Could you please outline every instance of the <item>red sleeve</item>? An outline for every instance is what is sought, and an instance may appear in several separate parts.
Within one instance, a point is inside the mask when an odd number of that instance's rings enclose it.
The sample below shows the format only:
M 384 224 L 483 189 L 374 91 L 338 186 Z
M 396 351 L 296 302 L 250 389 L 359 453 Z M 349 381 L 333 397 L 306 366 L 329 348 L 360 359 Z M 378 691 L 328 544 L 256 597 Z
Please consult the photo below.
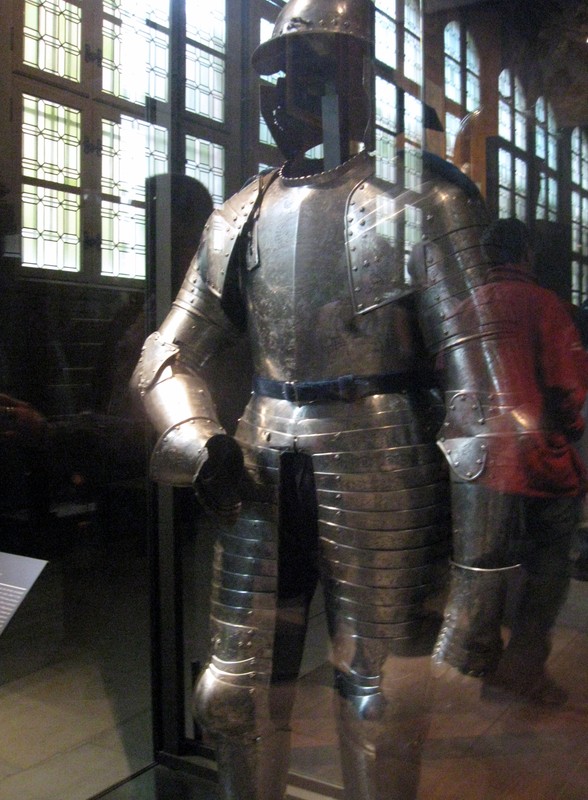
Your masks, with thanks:
M 539 368 L 541 380 L 546 394 L 546 408 L 549 426 L 566 434 L 569 438 L 576 439 L 582 434 L 584 423 L 581 414 L 588 388 L 588 356 L 581 343 L 578 330 L 565 305 L 551 292 L 545 292 L 537 316 L 539 324 Z

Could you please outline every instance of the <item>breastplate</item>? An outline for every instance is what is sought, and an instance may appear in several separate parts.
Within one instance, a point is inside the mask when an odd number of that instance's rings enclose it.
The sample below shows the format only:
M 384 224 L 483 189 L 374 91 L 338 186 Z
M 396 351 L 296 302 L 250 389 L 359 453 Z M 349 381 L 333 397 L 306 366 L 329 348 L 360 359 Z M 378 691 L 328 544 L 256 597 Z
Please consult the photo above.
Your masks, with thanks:
M 362 191 L 369 191 L 373 168 L 371 158 L 360 156 L 334 170 L 298 179 L 277 178 L 266 192 L 256 221 L 244 280 L 248 325 L 256 371 L 263 376 L 287 381 L 319 380 L 351 373 L 365 375 L 412 369 L 417 366 L 413 311 L 400 299 L 413 291 L 402 275 L 389 280 L 390 264 L 398 261 L 393 241 L 383 235 L 383 225 L 374 224 L 369 202 L 362 205 Z M 360 274 L 362 269 L 367 270 L 368 278 Z

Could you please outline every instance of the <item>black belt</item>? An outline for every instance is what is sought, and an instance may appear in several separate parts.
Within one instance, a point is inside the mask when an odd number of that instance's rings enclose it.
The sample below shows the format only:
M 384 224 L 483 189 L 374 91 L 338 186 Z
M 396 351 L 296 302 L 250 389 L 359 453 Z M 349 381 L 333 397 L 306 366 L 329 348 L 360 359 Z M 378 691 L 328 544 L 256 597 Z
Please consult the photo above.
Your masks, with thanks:
M 350 402 L 370 395 L 399 393 L 405 391 L 426 388 L 430 388 L 435 385 L 431 373 L 406 371 L 368 376 L 345 375 L 334 379 L 314 381 L 281 381 L 255 376 L 253 380 L 253 391 L 257 394 L 277 399 L 284 399 L 291 402 L 306 403 L 318 401 L 335 400 Z

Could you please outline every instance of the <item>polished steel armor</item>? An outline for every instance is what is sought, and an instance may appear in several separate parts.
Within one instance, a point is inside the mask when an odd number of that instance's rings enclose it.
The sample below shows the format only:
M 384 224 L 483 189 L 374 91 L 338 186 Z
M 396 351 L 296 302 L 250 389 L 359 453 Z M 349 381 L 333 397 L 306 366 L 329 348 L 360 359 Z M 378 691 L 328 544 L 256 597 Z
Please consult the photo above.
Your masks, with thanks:
M 331 172 L 289 178 L 286 169 L 252 184 L 212 215 L 197 254 L 166 322 L 147 342 L 135 378 L 160 437 L 152 457 L 156 478 L 180 485 L 191 483 L 206 455 L 207 438 L 224 433 L 200 370 L 212 353 L 244 336 L 249 338 L 259 382 L 234 434 L 244 457 L 243 508 L 237 521 L 221 529 L 215 554 L 212 602 L 212 658 L 198 685 L 195 703 L 197 718 L 215 737 L 226 798 L 281 798 L 284 792 L 290 697 L 286 688 L 299 663 L 309 601 L 318 574 L 323 583 L 340 703 L 340 724 L 348 797 L 358 800 L 398 798 L 410 782 L 408 765 L 419 762 L 413 746 L 393 730 L 403 704 L 397 692 L 385 688 L 384 676 L 424 670 L 414 654 L 435 631 L 435 600 L 446 579 L 449 536 L 446 474 L 435 436 L 444 414 L 416 324 L 415 301 L 421 303 L 429 349 L 444 347 L 435 312 L 437 295 L 464 295 L 470 282 L 481 280 L 482 260 L 473 253 L 484 211 L 479 201 L 433 170 L 415 199 L 374 179 L 374 158 L 362 153 Z M 407 199 L 417 204 L 430 234 L 424 251 L 441 254 L 434 263 L 426 256 L 408 269 L 391 233 L 391 220 L 401 220 Z M 285 484 L 287 474 L 306 486 L 291 515 L 286 513 L 292 492 Z M 287 664 L 281 664 L 277 642 L 287 642 Z M 272 702 L 270 688 L 282 690 L 280 709 Z M 444 206 L 447 197 L 460 203 L 458 215 Z M 275 759 L 285 770 L 266 768 L 267 758 Z M 435 236 L 436 225 L 456 228 Z
M 431 358 L 443 354 L 460 369 L 451 321 L 452 310 L 484 276 L 485 265 L 477 245 L 486 214 L 477 191 L 458 170 L 433 157 L 424 158 L 421 184 L 410 191 L 375 178 L 375 158 L 355 147 L 325 143 L 325 168 L 303 158 L 311 140 L 332 125 L 356 138 L 368 123 L 369 103 L 334 115 L 327 102 L 310 138 L 278 90 L 266 101 L 265 112 L 289 149 L 285 166 L 253 180 L 212 214 L 195 257 L 166 321 L 147 341 L 133 380 L 158 435 L 152 462 L 155 479 L 176 485 L 193 485 L 204 506 L 219 520 L 211 603 L 211 657 L 197 684 L 194 702 L 195 717 L 215 742 L 224 800 L 282 800 L 286 787 L 290 714 L 312 596 L 320 579 L 323 588 L 335 679 L 346 800 L 403 800 L 415 796 L 420 743 L 426 730 L 428 661 L 439 623 L 438 592 L 446 585 L 450 539 L 447 472 L 435 436 L 443 421 L 443 400 L 435 384 Z M 263 73 L 286 67 L 286 44 L 313 40 L 310 51 L 322 70 L 334 69 L 327 95 L 349 71 L 339 67 L 352 43 L 360 78 L 349 96 L 358 101 L 364 59 L 372 46 L 373 4 L 368 0 L 290 0 L 278 17 L 273 37 L 254 54 L 254 66 Z M 205 368 L 211 357 L 244 338 L 250 346 L 255 373 L 253 391 L 232 438 L 221 425 Z M 468 415 L 446 416 L 446 433 L 475 472 L 477 428 L 492 399 L 467 394 Z M 424 240 L 407 263 L 409 220 L 421 225 Z M 346 44 L 324 60 L 323 44 L 330 40 Z M 313 110 L 311 93 L 302 95 L 302 111 Z

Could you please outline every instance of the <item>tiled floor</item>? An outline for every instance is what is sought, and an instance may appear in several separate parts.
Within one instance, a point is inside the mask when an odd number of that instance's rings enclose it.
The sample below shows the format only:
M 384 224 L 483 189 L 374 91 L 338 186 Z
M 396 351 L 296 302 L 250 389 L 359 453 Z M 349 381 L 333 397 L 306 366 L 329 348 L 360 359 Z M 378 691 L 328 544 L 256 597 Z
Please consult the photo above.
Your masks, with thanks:
M 180 772 L 161 766 L 152 769 L 148 636 L 147 577 L 145 558 L 130 557 L 121 559 L 70 563 L 59 583 L 63 591 L 54 595 L 56 613 L 62 614 L 64 635 L 57 651 L 35 661 L 35 640 L 28 641 L 29 671 L 15 662 L 23 677 L 5 681 L 0 689 L 0 800 L 86 800 L 116 786 L 103 796 L 109 800 L 216 800 L 215 785 L 191 774 L 189 762 Z M 562 709 L 541 709 L 519 702 L 491 702 L 480 698 L 480 681 L 441 669 L 430 680 L 432 707 L 427 734 L 422 746 L 418 794 L 401 800 L 587 800 L 588 792 L 588 583 L 573 582 L 569 598 L 558 622 L 550 668 L 555 678 L 571 692 L 567 704 Z M 312 799 L 321 783 L 326 797 L 341 798 L 341 777 L 332 706 L 330 668 L 325 664 L 311 670 L 301 679 L 293 724 L 292 777 L 291 797 Z M 10 636 L 0 643 L 0 656 L 10 665 Z M 312 646 L 325 649 L 318 626 Z M 16 630 L 15 637 L 31 634 Z

